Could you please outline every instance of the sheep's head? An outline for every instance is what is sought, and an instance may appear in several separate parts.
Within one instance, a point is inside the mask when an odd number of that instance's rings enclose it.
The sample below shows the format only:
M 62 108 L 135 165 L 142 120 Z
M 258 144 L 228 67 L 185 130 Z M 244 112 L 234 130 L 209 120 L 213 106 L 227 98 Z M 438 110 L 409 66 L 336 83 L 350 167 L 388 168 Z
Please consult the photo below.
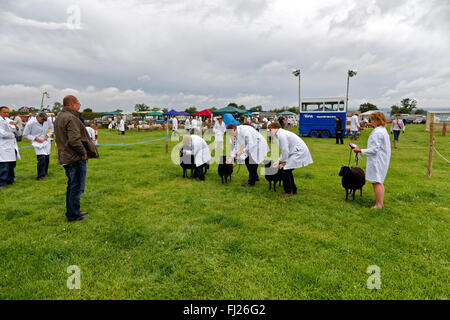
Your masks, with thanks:
M 265 168 L 270 168 L 272 165 L 272 160 L 265 160 L 263 163 Z
M 342 166 L 340 171 L 339 176 L 343 176 L 350 172 L 352 170 L 347 166 Z

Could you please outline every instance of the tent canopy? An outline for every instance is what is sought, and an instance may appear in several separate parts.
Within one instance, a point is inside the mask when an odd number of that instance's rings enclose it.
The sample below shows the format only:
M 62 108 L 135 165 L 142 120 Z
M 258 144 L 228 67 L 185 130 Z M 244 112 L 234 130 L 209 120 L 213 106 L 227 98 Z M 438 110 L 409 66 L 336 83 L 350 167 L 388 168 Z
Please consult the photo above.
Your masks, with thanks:
M 217 110 L 212 113 L 215 115 L 223 115 L 227 113 L 232 114 L 247 114 L 247 112 L 246 110 L 242 110 L 234 107 L 228 106 L 229 107 L 222 108 Z
M 298 115 L 294 113 L 289 111 L 284 111 L 286 112 L 279 113 L 279 115 L 288 116 L 294 116 Z
M 192 115 L 195 116 L 206 116 L 210 118 L 212 116 L 212 112 L 210 110 L 206 109 L 204 110 L 203 110 Z
M 235 120 L 231 114 L 228 113 L 223 115 L 223 122 L 227 125 L 231 123 L 238 125 L 240 125 L 240 123 L 236 120 Z
M 186 112 L 179 112 L 173 109 L 168 112 L 163 114 L 165 116 L 190 116 L 190 114 Z
M 123 116 L 123 114 L 115 112 L 107 112 L 109 113 L 104 113 L 103 116 Z
M 159 112 L 149 112 L 151 113 L 147 113 L 146 116 L 163 116 L 163 113 Z

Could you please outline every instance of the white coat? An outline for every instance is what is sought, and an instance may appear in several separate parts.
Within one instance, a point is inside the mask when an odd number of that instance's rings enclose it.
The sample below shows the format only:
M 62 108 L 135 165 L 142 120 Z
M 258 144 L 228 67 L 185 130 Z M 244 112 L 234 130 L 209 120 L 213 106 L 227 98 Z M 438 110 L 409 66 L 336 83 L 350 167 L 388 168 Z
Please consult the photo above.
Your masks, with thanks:
M 122 119 L 118 125 L 117 130 L 120 131 L 125 131 L 125 129 L 124 120 Z
M 350 130 L 353 131 L 358 131 L 359 125 L 359 120 L 357 115 L 353 115 L 351 119 L 351 125 Z
M 13 162 L 17 160 L 20 160 L 20 156 L 18 147 L 14 132 L 20 136 L 20 129 L 12 129 L 9 123 L 11 120 L 7 118 L 0 117 L 0 162 Z
M 23 133 L 23 137 L 31 141 L 33 147 L 34 147 L 36 155 L 50 155 L 51 150 L 51 146 L 50 139 L 42 143 L 35 141 L 35 138 L 44 139 L 46 135 L 50 137 L 53 132 L 53 126 L 50 122 L 46 121 L 41 125 L 37 120 L 32 122 L 28 122 L 25 127 Z
M 284 169 L 289 170 L 303 167 L 312 164 L 313 162 L 310 152 L 307 146 L 301 138 L 295 134 L 289 131 L 283 129 L 279 129 L 275 136 L 277 138 L 278 144 L 282 152 L 279 162 L 286 162 Z
M 191 150 L 187 150 L 186 155 L 190 155 L 194 154 L 195 164 L 198 167 L 210 161 L 211 159 L 210 151 L 207 144 L 205 140 L 200 137 L 196 135 L 191 135 L 192 141 L 192 148 Z
M 189 128 L 193 129 L 197 129 L 198 125 L 198 120 L 194 119 L 193 119 L 191 123 L 191 127 Z
M 86 131 L 87 131 L 89 136 L 94 143 L 96 143 L 96 133 L 94 129 L 90 127 L 86 127 Z
M 186 130 L 190 130 L 190 123 L 189 119 L 186 119 L 185 124 L 185 128 Z
M 244 152 L 247 156 L 251 156 L 251 158 L 255 164 L 259 164 L 263 162 L 265 158 L 269 151 L 269 147 L 265 138 L 257 131 L 253 127 L 246 125 L 241 125 L 237 127 L 236 146 L 232 153 L 232 156 L 235 157 L 240 148 L 244 145 Z
M 213 130 L 215 137 L 215 141 L 223 141 L 223 138 L 226 131 L 226 126 L 224 122 L 223 121 L 221 126 L 218 120 L 214 126 Z
M 173 118 L 172 121 L 172 130 L 174 131 L 178 130 L 178 120 L 175 118 Z
M 367 149 L 361 149 L 362 154 L 367 156 L 366 175 L 366 180 L 370 182 L 377 183 L 384 183 L 388 170 L 390 161 L 391 153 L 391 149 L 390 138 L 388 133 L 385 127 L 380 126 L 375 128 L 369 137 L 368 142 Z

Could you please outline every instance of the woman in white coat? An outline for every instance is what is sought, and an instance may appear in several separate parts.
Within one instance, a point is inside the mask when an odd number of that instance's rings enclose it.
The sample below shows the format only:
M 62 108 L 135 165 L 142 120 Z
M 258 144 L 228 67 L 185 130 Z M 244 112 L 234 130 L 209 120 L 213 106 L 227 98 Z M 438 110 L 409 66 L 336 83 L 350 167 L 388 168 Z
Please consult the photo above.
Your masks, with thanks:
M 231 138 L 235 138 L 236 142 L 230 157 L 227 161 L 228 164 L 232 163 L 234 158 L 237 159 L 243 157 L 248 171 L 249 171 L 249 176 L 248 183 L 243 185 L 245 187 L 250 187 L 254 186 L 256 181 L 260 181 L 257 172 L 259 164 L 263 162 L 269 151 L 267 140 L 251 126 L 245 125 L 236 126 L 235 124 L 230 123 L 227 127 L 227 133 Z
M 23 134 L 24 138 L 28 139 L 32 144 L 34 148 L 37 159 L 37 180 L 43 180 L 48 174 L 48 169 L 49 165 L 51 148 L 50 137 L 53 131 L 53 127 L 49 121 L 47 121 L 48 118 L 45 112 L 40 112 L 36 118 L 36 121 L 30 122 L 26 124 Z
M 366 180 L 373 183 L 376 200 L 376 204 L 371 208 L 376 209 L 383 209 L 385 188 L 383 184 L 387 174 L 389 166 L 391 154 L 391 147 L 389 135 L 385 127 L 386 123 L 386 118 L 384 114 L 380 112 L 377 112 L 370 115 L 370 122 L 376 126 L 376 127 L 371 134 L 368 140 L 367 149 L 361 149 L 358 147 L 352 149 L 356 152 L 367 156 L 366 175 Z
M 223 149 L 223 145 L 224 135 L 226 132 L 226 126 L 224 122 L 223 123 L 223 118 L 220 116 L 215 124 L 213 128 L 213 132 L 215 137 L 215 149 L 217 153 L 218 148 L 219 146 L 221 150 Z
M 17 144 L 16 137 L 21 136 L 20 130 L 15 122 L 9 119 L 9 108 L 5 107 L 0 107 L 0 189 L 5 189 L 7 185 L 15 184 L 14 179 L 15 177 L 14 170 L 16 166 L 16 161 L 20 159 L 19 149 Z
M 183 138 L 183 152 L 187 155 L 194 155 L 194 159 L 196 167 L 194 177 L 200 178 L 198 179 L 204 182 L 205 178 L 203 168 L 208 165 L 208 164 L 211 159 L 210 151 L 207 144 L 205 140 L 200 137 L 196 135 L 185 135 Z
M 279 122 L 273 122 L 269 127 L 271 134 L 271 136 L 277 138 L 278 144 L 282 153 L 280 159 L 273 164 L 274 168 L 278 167 L 283 170 L 283 185 L 285 192 L 281 197 L 289 197 L 297 194 L 297 188 L 294 181 L 293 172 L 294 169 L 303 167 L 312 164 L 313 162 L 310 152 L 307 146 L 301 138 L 292 132 L 282 129 Z

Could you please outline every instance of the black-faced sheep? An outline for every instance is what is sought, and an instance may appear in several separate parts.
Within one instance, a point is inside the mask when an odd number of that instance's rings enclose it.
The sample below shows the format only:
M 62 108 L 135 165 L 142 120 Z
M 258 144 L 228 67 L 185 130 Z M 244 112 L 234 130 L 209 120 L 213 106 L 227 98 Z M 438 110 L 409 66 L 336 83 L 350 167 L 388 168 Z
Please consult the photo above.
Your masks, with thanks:
M 226 156 L 222 156 L 218 166 L 218 173 L 222 180 L 222 185 L 224 182 L 224 176 L 226 185 L 228 182 L 228 176 L 230 180 L 231 183 L 231 178 L 233 171 L 233 164 L 226 164 Z
M 351 195 L 353 191 L 353 201 L 355 198 L 355 194 L 356 190 L 360 190 L 360 193 L 362 197 L 362 189 L 365 184 L 365 173 L 361 168 L 355 167 L 342 166 L 340 171 L 339 176 L 342 176 L 342 185 L 346 190 L 346 200 L 348 200 L 349 190 Z
M 183 178 L 187 177 L 186 176 L 186 172 L 187 170 L 191 170 L 191 178 L 195 169 L 196 168 L 195 163 L 194 155 L 188 155 L 184 153 L 183 152 L 183 147 L 180 151 L 180 166 L 182 167 L 183 171 Z
M 273 162 L 270 160 L 266 160 L 265 162 L 264 160 L 265 172 L 265 177 L 268 182 L 269 182 L 269 190 L 271 190 L 271 186 L 273 181 L 274 190 L 276 193 L 276 185 L 278 181 L 280 187 L 283 179 L 283 175 L 282 170 L 281 171 L 278 167 L 276 168 L 272 168 Z

